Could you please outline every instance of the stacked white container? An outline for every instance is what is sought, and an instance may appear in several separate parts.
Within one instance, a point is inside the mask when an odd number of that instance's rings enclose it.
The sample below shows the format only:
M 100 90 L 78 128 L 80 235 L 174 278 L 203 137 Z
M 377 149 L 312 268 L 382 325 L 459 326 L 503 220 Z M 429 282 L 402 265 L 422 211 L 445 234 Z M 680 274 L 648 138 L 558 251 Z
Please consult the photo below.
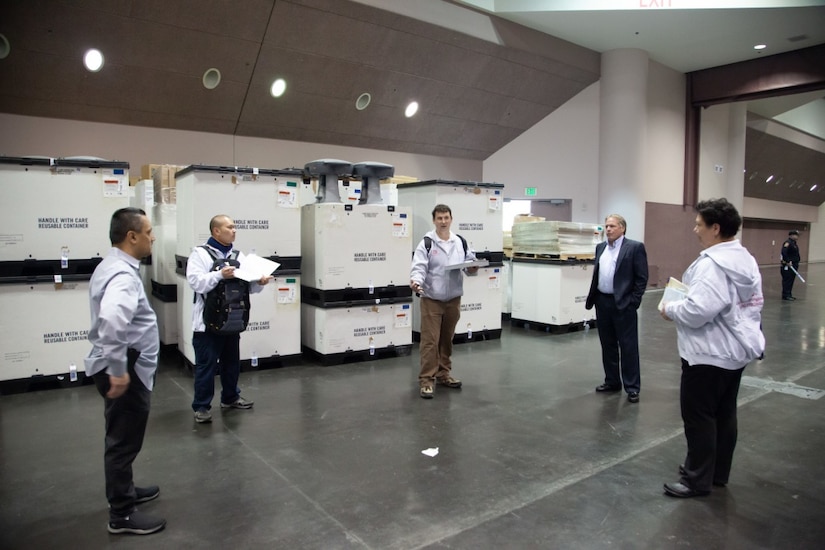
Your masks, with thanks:
M 373 204 L 362 204 L 346 198 L 346 205 L 340 199 L 338 176 L 349 174 L 352 167 L 342 160 L 310 162 L 305 169 L 310 176 L 319 176 L 318 198 L 324 201 L 302 207 L 302 253 L 305 286 L 302 290 L 302 325 L 301 338 L 304 349 L 324 364 L 332 364 L 373 359 L 390 355 L 408 355 L 411 349 L 411 290 L 408 283 L 411 234 L 411 209 L 383 205 L 377 185 L 360 185 L 358 195 Z M 372 173 L 393 170 L 391 166 L 370 162 Z
M 3 392 L 82 383 L 84 378 L 84 360 L 91 348 L 87 338 L 90 322 L 88 282 L 94 269 L 110 249 L 109 227 L 112 214 L 118 209 L 129 206 L 129 163 L 90 158 L 0 157 L 0 188 L 6 200 L 0 201 L 0 216 L 5 228 L 0 231 L 0 299 L 6 311 L 14 313 L 0 320 L 0 382 L 5 382 Z
M 300 359 L 301 225 L 300 197 L 303 189 L 302 172 L 296 169 L 282 170 L 192 165 L 176 173 L 176 253 L 178 329 L 178 348 L 187 362 L 194 364 L 195 360 L 192 342 L 192 309 L 194 293 L 185 278 L 186 262 L 194 247 L 204 244 L 210 236 L 209 224 L 212 217 L 219 214 L 229 215 L 234 221 L 237 229 L 235 248 L 247 254 L 253 253 L 280 263 L 274 274 L 275 279 L 257 293 L 251 295 L 250 321 L 246 331 L 242 334 L 240 348 L 242 368 L 287 364 Z
M 501 338 L 502 295 L 505 289 L 502 274 L 503 262 L 502 212 L 504 184 L 432 180 L 397 185 L 398 205 L 413 208 L 413 235 L 411 250 L 415 248 L 426 233 L 433 229 L 432 210 L 438 204 L 445 204 L 451 208 L 453 220 L 451 230 L 465 238 L 470 249 L 474 251 L 479 259 L 488 259 L 489 266 L 480 268 L 476 276 L 464 278 L 464 294 L 461 301 L 461 317 L 455 330 L 454 342 L 458 343 L 473 340 Z M 413 334 L 416 339 L 420 338 L 420 301 L 415 299 L 413 309 Z

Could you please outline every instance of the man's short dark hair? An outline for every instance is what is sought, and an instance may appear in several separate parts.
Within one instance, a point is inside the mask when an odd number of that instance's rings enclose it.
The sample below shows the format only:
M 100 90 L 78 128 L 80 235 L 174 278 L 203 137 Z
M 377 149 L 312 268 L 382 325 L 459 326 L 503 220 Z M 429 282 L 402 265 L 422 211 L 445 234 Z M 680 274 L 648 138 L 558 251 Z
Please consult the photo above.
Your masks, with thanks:
M 787 234 L 790 236 L 794 235 L 799 236 L 799 234 L 800 234 L 798 230 L 792 230 Z
M 436 213 L 443 213 L 445 212 L 450 214 L 450 217 L 452 217 L 452 213 L 450 207 L 444 204 L 437 204 L 434 208 L 432 212 L 432 218 L 435 219 L 436 215 Z
M 696 210 L 707 226 L 718 224 L 720 228 L 720 236 L 723 238 L 730 238 L 736 235 L 742 223 L 742 219 L 736 208 L 726 198 L 703 200 L 696 205 Z
M 109 235 L 111 244 L 116 245 L 122 243 L 126 238 L 129 231 L 134 231 L 139 233 L 143 228 L 143 221 L 142 217 L 146 215 L 145 211 L 141 209 L 133 207 L 128 207 L 116 210 L 111 219 Z

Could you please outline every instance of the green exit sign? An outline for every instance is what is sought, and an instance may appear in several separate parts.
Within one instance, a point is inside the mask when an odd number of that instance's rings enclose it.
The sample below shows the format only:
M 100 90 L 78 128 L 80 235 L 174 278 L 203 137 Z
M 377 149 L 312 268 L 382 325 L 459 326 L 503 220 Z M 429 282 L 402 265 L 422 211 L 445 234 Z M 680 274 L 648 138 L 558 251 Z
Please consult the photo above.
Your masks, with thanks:
M 537 188 L 533 187 L 525 187 L 525 191 L 524 192 L 525 196 L 537 196 Z

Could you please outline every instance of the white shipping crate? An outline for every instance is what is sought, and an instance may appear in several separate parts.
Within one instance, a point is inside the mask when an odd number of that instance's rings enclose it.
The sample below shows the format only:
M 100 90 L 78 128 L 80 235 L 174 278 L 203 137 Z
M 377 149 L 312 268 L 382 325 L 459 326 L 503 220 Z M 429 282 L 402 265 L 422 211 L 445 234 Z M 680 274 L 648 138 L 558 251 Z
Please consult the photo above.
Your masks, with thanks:
M 0 261 L 16 261 L 28 259 L 44 260 L 65 258 L 69 259 L 104 257 L 110 248 L 109 231 L 111 216 L 116 210 L 129 206 L 130 195 L 133 191 L 129 186 L 129 163 L 121 162 L 34 158 L 0 157 L 0 191 L 6 199 L 0 201 Z
M 237 231 L 235 247 L 247 254 L 254 252 L 260 256 L 297 257 L 301 255 L 300 208 L 302 181 L 300 171 L 225 167 L 213 167 L 192 165 L 177 173 L 176 177 L 177 235 L 176 254 L 188 257 L 193 248 L 206 242 L 210 236 L 209 223 L 213 216 L 220 214 L 228 215 L 234 220 Z
M 411 250 L 417 245 L 426 233 L 434 228 L 432 210 L 438 204 L 445 204 L 451 208 L 453 220 L 451 230 L 465 238 L 470 248 L 477 252 L 499 252 L 503 250 L 503 184 L 466 182 L 456 182 L 436 180 L 396 185 L 398 205 L 412 208 L 413 218 L 413 239 Z
M 0 380 L 6 381 L 30 378 L 36 376 L 69 375 L 73 364 L 78 373 L 85 372 L 84 359 L 93 348 L 87 338 L 90 327 L 89 281 L 78 281 L 56 285 L 52 283 L 24 284 L 0 284 L 0 301 L 5 309 L 19 314 L 4 317 L 0 324 Z
M 461 299 L 460 319 L 454 331 L 454 335 L 470 335 L 469 338 L 474 338 L 487 331 L 488 336 L 492 330 L 494 337 L 500 336 L 501 322 L 503 285 L 502 270 L 501 266 L 480 267 L 476 275 L 472 276 L 463 275 L 464 279 L 463 285 L 464 293 Z M 420 335 L 421 319 L 420 299 L 414 299 L 413 330 Z
M 368 351 L 372 348 L 377 350 L 390 347 L 409 346 L 412 342 L 412 302 L 403 302 L 392 304 L 361 306 L 343 308 L 321 308 L 306 303 L 302 304 L 301 325 L 301 341 L 303 345 L 323 355 L 331 355 L 354 351 Z
M 149 299 L 157 317 L 160 340 L 162 345 L 176 345 L 178 342 L 178 332 L 179 330 L 177 316 L 178 311 L 177 302 L 166 302 L 150 294 Z
M 512 261 L 509 259 L 504 259 L 503 266 L 501 272 L 502 300 L 502 314 L 510 315 L 512 311 Z
M 152 249 L 152 263 L 150 270 L 152 280 L 164 285 L 176 285 L 176 270 L 177 230 L 177 215 L 176 204 L 157 203 L 155 207 L 154 214 L 153 231 L 156 239 Z
M 595 318 L 595 308 L 588 311 L 584 307 L 589 292 L 594 266 L 592 262 L 571 264 L 522 261 L 514 259 L 512 263 L 512 318 L 551 325 L 566 325 L 590 321 Z
M 319 203 L 303 207 L 301 224 L 302 242 L 302 272 L 306 286 L 323 290 L 380 287 L 390 285 L 408 287 L 411 257 L 411 244 L 410 209 L 390 207 L 383 205 L 346 205 L 338 203 Z
M 240 353 L 242 361 L 251 361 L 255 358 L 262 360 L 275 356 L 288 357 L 299 355 L 301 351 L 301 309 L 300 305 L 301 275 L 282 275 L 274 277 L 259 293 L 251 294 L 250 299 L 251 306 L 249 324 L 246 331 L 240 334 Z M 195 356 L 192 341 L 192 313 L 194 293 L 184 277 L 178 275 L 178 349 L 189 363 L 195 364 Z

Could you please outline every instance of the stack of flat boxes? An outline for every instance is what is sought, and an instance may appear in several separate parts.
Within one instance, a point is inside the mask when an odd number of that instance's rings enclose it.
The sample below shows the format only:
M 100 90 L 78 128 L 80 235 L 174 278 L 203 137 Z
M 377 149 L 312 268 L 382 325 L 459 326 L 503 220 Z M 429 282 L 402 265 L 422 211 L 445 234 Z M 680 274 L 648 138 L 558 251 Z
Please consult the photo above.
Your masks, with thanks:
M 89 281 L 94 269 L 110 249 L 109 226 L 113 212 L 129 205 L 129 163 L 91 159 L 61 159 L 14 157 L 0 157 L 0 188 L 7 200 L 0 201 L 0 215 L 6 228 L 0 235 L 0 299 L 6 312 L 14 313 L 0 323 L 0 381 L 11 381 L 22 389 L 34 389 L 43 384 L 69 385 L 83 382 L 84 360 L 91 348 L 87 338 L 90 326 Z
M 350 204 L 328 202 L 305 205 L 302 210 L 302 251 L 305 286 L 302 291 L 302 324 L 301 339 L 304 350 L 325 364 L 367 360 L 390 355 L 407 355 L 411 349 L 411 290 L 409 286 L 410 246 L 411 238 L 411 209 L 379 204 L 360 205 L 349 200 Z
M 209 222 L 214 215 L 225 214 L 234 219 L 237 229 L 236 248 L 246 254 L 253 253 L 281 264 L 274 274 L 275 278 L 259 292 L 251 295 L 250 321 L 247 330 L 242 334 L 240 347 L 242 368 L 283 365 L 300 359 L 301 299 L 301 214 L 300 203 L 306 191 L 300 169 L 285 170 L 192 165 L 176 173 L 177 208 L 176 271 L 178 299 L 178 348 L 186 361 L 194 365 L 195 359 L 192 344 L 192 311 L 194 295 L 185 278 L 186 262 L 193 248 L 204 244 L 209 238 Z
M 476 276 L 467 276 L 464 280 L 464 294 L 461 301 L 461 317 L 455 330 L 454 343 L 476 340 L 501 338 L 501 329 L 503 280 L 503 239 L 502 226 L 503 184 L 435 180 L 397 184 L 398 204 L 412 208 L 414 212 L 412 250 L 416 247 L 425 234 L 433 228 L 432 211 L 436 204 L 445 204 L 451 208 L 453 219 L 451 230 L 465 238 L 477 257 L 489 260 L 489 266 L 480 268 Z M 420 301 L 415 299 L 413 311 L 413 333 L 415 338 L 420 338 Z

